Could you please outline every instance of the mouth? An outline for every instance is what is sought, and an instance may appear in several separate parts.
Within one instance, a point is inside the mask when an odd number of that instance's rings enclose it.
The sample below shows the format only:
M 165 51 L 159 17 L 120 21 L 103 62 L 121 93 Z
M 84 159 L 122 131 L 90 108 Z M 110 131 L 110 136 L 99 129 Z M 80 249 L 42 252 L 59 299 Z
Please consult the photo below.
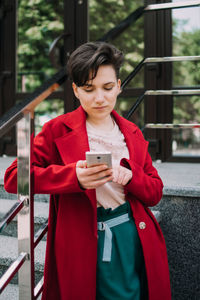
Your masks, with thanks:
M 103 106 L 99 107 L 94 107 L 94 109 L 101 110 L 106 108 L 106 106 Z

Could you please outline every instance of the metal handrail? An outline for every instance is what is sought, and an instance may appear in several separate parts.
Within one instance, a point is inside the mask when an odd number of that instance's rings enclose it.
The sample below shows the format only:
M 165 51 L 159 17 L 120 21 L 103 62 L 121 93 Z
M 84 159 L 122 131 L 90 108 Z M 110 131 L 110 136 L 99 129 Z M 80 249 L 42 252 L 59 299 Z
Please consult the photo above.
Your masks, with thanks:
M 200 4 L 200 0 L 191 0 L 189 1 L 179 2 L 173 3 L 169 2 L 169 3 L 156 4 L 152 4 L 145 7 L 144 11 L 146 12 L 153 11 L 161 10 L 172 9 L 185 8 L 199 6 Z
M 199 6 L 200 4 L 200 0 L 189 0 L 191 1 L 178 2 L 174 3 L 168 2 L 170 3 L 154 4 L 149 5 L 145 6 L 141 6 L 138 8 L 127 17 L 123 20 L 117 25 L 107 32 L 104 36 L 97 40 L 100 41 L 109 41 L 113 40 L 118 36 L 134 22 L 139 18 L 145 13 L 153 11 L 157 11 L 161 10 L 172 9 L 185 8 Z
M 191 129 L 200 128 L 200 124 L 199 123 L 189 124 L 180 124 L 164 123 L 148 123 L 143 127 L 153 129 Z
M 44 221 L 44 225 L 43 223 L 42 225 L 35 235 L 34 240 L 34 248 L 36 247 L 45 235 L 47 233 L 48 229 L 48 218 L 45 223 Z
M 67 74 L 65 68 L 63 68 L 34 92 L 24 101 L 16 105 L 5 114 L 0 120 L 0 137 L 3 135 L 15 125 L 18 124 L 18 150 L 18 170 L 18 176 L 20 172 L 21 174 L 18 179 L 18 191 L 19 203 L 15 203 L 9 211 L 3 218 L 0 224 L 0 230 L 2 231 L 13 219 L 18 214 L 18 248 L 21 253 L 14 263 L 9 268 L 0 279 L 0 293 L 1 293 L 16 273 L 19 271 L 19 278 L 23 277 L 30 288 L 27 289 L 27 294 L 20 290 L 20 295 L 23 299 L 36 298 L 33 294 L 39 295 L 42 290 L 43 289 L 37 285 L 34 289 L 34 249 L 38 244 L 48 230 L 48 225 L 46 225 L 36 234 L 35 238 L 31 238 L 33 231 L 33 224 L 34 220 L 33 209 L 33 202 L 30 189 L 30 181 L 26 187 L 26 181 L 23 183 L 23 172 L 27 173 L 28 177 L 26 180 L 30 177 L 27 172 L 27 168 L 23 169 L 24 168 L 23 164 L 29 167 L 31 158 L 30 156 L 31 150 L 28 155 L 28 157 L 25 149 L 31 147 L 32 126 L 31 125 L 32 115 L 36 106 L 45 99 L 63 83 L 67 78 Z M 25 229 L 25 236 L 21 235 L 20 227 L 26 228 L 28 223 L 30 228 L 29 234 Z M 21 268 L 23 264 L 23 269 L 27 269 L 31 270 L 31 275 L 29 279 Z M 28 144 L 25 145 L 21 144 L 23 136 Z M 25 240 L 31 242 L 26 245 Z M 29 185 L 29 191 L 26 189 Z M 21 250 L 25 248 L 25 252 Z M 22 192 L 20 196 L 20 191 Z
M 158 62 L 156 63 L 167 62 L 172 62 L 189 61 L 200 61 L 200 55 L 198 56 L 178 56 L 162 57 L 151 57 L 144 59 L 144 64 L 153 63 Z
M 191 89 L 187 90 L 183 89 L 178 89 L 180 90 L 148 90 L 144 93 L 146 96 L 157 95 L 167 95 L 180 96 L 185 95 L 183 96 L 200 95 L 200 89 Z
M 22 208 L 23 208 L 25 199 L 24 200 L 16 202 L 4 216 L 1 221 L 0 224 L 0 232 L 2 232 L 13 219 L 18 213 Z
M 20 103 L 17 104 L 6 113 L 5 113 L 3 117 L 0 118 L 0 137 L 4 135 L 7 132 L 20 120 L 24 117 L 24 112 L 27 111 L 33 111 L 36 106 L 45 99 L 53 92 L 60 87 L 61 84 L 67 79 L 67 75 L 65 67 L 58 72 L 51 78 L 45 82 L 42 86 L 35 91 L 25 100 Z
M 42 277 L 42 278 L 38 283 L 34 289 L 34 297 L 36 300 L 38 296 L 39 296 L 43 289 L 44 279 L 44 277 Z
M 20 202 L 15 204 L 3 218 L 2 222 L 0 224 L 1 231 L 9 224 L 16 215 L 18 215 L 18 248 L 21 253 L 14 263 L 9 268 L 0 279 L 0 294 L 18 271 L 19 271 L 19 280 L 25 280 L 24 284 L 27 286 L 26 293 L 20 289 L 19 292 L 19 297 L 25 299 L 36 299 L 35 294 L 39 295 L 42 290 L 42 287 L 38 285 L 34 288 L 34 249 L 38 244 L 48 230 L 48 225 L 45 224 L 44 228 L 38 231 L 34 238 L 30 237 L 33 235 L 33 224 L 34 220 L 33 207 L 33 203 L 30 181 L 26 182 L 30 175 L 30 171 L 31 151 L 26 154 L 26 149 L 31 147 L 32 126 L 31 123 L 33 113 L 36 106 L 45 99 L 63 83 L 67 78 L 66 70 L 63 68 L 43 85 L 33 93 L 30 96 L 30 97 L 21 103 L 17 104 L 0 119 L 0 137 L 3 135 L 15 125 L 18 124 L 18 155 L 20 155 L 18 158 L 18 195 Z M 28 226 L 30 228 L 22 234 L 19 229 L 20 227 L 24 228 Z M 31 272 L 29 277 L 26 270 Z M 23 140 L 24 138 L 27 144 L 23 144 Z
M 177 90 L 148 90 L 140 96 L 132 106 L 128 112 L 125 116 L 126 119 L 130 119 L 131 115 L 135 112 L 138 107 L 143 100 L 145 96 L 160 95 L 164 96 L 165 95 L 182 96 L 200 95 L 200 89 L 192 89 L 188 90 L 184 89 L 181 89 Z
M 0 287 L 0 295 L 2 292 L 9 283 L 14 276 L 26 260 L 27 256 L 27 253 L 21 253 L 18 257 L 10 266 L 1 278 Z
M 156 63 L 164 63 L 171 62 L 190 61 L 200 61 L 200 55 L 198 56 L 181 56 L 163 57 L 153 57 L 145 58 L 142 60 L 140 62 L 136 67 L 127 77 L 122 83 L 121 88 L 122 91 L 137 74 L 142 68 L 145 64 Z
M 123 20 L 117 25 L 106 33 L 104 36 L 97 40 L 100 41 L 109 41 L 113 40 L 118 36 L 134 22 L 141 17 L 144 11 L 145 7 L 143 6 L 141 6 L 133 12 L 127 17 Z

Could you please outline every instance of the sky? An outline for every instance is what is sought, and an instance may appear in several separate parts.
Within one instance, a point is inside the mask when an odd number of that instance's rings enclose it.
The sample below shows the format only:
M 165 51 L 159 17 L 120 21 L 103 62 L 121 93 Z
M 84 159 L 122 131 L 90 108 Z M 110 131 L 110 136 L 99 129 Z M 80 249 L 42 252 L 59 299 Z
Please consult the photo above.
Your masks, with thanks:
M 181 25 L 178 29 L 179 33 L 181 31 L 186 31 L 188 32 L 193 30 L 194 29 L 200 29 L 200 6 L 196 6 L 198 7 L 185 8 L 175 9 L 172 10 L 172 14 L 173 18 L 181 20 L 187 20 L 187 24 L 183 25 Z M 179 0 L 173 0 L 173 2 L 182 2 Z

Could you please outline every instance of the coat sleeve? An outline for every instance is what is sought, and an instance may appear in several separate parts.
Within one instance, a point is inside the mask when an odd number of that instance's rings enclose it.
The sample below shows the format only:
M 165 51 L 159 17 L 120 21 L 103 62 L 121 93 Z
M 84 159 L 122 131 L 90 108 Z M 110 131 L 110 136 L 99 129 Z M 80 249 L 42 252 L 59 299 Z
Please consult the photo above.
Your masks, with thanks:
M 40 134 L 37 135 L 34 141 L 34 150 L 32 166 L 33 166 L 32 172 L 34 173 L 34 193 L 48 194 L 75 193 L 82 192 L 84 191 L 80 188 L 76 174 L 76 162 L 65 165 L 56 164 L 53 158 L 56 154 L 55 146 L 53 140 L 51 127 L 48 122 L 43 128 Z M 6 191 L 10 193 L 17 193 L 17 158 L 12 164 L 6 171 L 4 178 L 4 186 Z
M 162 197 L 162 193 L 163 185 L 161 178 L 159 176 L 157 171 L 152 164 L 152 160 L 148 152 L 148 146 L 144 151 L 144 163 L 140 163 L 134 160 L 127 159 L 123 158 L 121 161 L 121 165 L 131 170 L 133 175 L 131 180 L 125 187 L 125 193 L 131 193 L 133 197 L 135 197 L 139 200 L 146 206 L 154 206 L 160 201 Z

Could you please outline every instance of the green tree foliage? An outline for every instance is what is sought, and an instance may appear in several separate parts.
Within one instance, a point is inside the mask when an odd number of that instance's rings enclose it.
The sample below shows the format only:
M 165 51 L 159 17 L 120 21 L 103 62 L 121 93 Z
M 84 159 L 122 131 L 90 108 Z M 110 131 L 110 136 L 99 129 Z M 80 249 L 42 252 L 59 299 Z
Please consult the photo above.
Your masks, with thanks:
M 33 90 L 43 82 L 44 82 L 45 76 L 49 76 L 55 72 L 50 62 L 48 55 L 49 49 L 51 44 L 56 37 L 63 32 L 63 1 L 53 0 L 55 1 L 39 0 L 19 0 L 18 3 L 18 72 L 21 73 L 26 74 L 26 90 Z M 21 77 L 19 76 L 18 84 L 21 89 Z
M 174 112 L 174 116 L 175 122 L 179 123 L 200 122 L 200 96 L 195 96 L 191 97 L 179 97 L 175 99 Z M 200 61 L 193 61 L 191 62 L 181 62 L 174 63 L 174 78 L 173 82 L 174 86 L 198 87 L 199 89 L 200 83 Z M 200 30 L 195 30 L 191 32 L 183 32 L 179 35 L 176 34 L 174 37 L 174 55 L 181 56 L 196 56 L 200 55 Z
M 133 1 L 131 0 L 100 0 L 102 1 L 94 0 L 90 0 L 89 3 L 90 29 L 89 27 L 90 39 L 92 41 L 98 40 L 101 37 L 139 7 L 142 5 L 142 1 L 138 0 Z M 111 42 L 125 53 L 125 62 L 121 74 L 121 78 L 124 79 L 134 68 L 142 59 L 144 55 L 144 45 L 143 22 L 143 17 L 141 17 L 118 37 Z M 131 84 L 133 86 L 143 86 L 143 76 L 142 71 L 134 80 Z

